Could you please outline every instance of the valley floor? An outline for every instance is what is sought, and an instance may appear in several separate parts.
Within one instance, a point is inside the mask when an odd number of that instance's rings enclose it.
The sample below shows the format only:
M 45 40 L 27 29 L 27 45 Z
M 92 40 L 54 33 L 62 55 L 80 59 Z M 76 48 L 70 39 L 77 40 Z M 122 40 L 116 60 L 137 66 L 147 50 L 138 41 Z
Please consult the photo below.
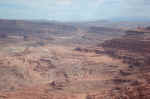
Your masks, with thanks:
M 0 80 L 0 89 L 1 91 L 0 98 L 5 99 L 102 99 L 109 99 L 114 95 L 110 96 L 109 92 L 117 92 L 120 87 L 125 87 L 131 84 L 136 82 L 136 74 L 128 77 L 128 73 L 130 76 L 130 71 L 127 64 L 123 63 L 122 60 L 114 58 L 104 53 L 98 54 L 92 50 L 88 52 L 86 51 L 80 51 L 76 50 L 75 51 L 76 47 L 62 45 L 50 44 L 45 45 L 36 47 L 27 47 L 20 44 L 16 45 L 4 47 L 1 53 L 0 62 L 1 66 L 0 73 L 1 82 Z M 91 46 L 85 49 L 95 49 Z M 100 51 L 104 48 L 94 48 Z M 96 97 L 94 98 L 87 98 L 89 97 Z

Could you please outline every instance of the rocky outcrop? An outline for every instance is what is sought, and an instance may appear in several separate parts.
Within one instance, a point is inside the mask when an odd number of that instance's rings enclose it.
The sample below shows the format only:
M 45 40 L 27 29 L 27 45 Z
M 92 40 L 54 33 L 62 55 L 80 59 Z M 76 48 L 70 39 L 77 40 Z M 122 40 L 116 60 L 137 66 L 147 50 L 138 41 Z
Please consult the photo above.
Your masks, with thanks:
M 135 32 L 131 35 L 128 34 L 124 36 L 119 38 L 106 41 L 102 44 L 98 45 L 99 46 L 103 46 L 104 49 L 106 54 L 117 59 L 121 59 L 124 63 L 129 65 L 128 70 L 130 70 L 130 74 L 129 75 L 137 75 L 141 77 L 142 78 L 138 78 L 138 81 L 140 82 L 133 83 L 127 87 L 123 88 L 124 87 L 120 87 L 118 94 L 115 99 L 119 99 L 119 97 L 122 97 L 122 99 L 148 99 L 150 98 L 149 95 L 150 88 L 148 87 L 150 84 L 149 80 L 150 66 L 149 68 L 150 62 L 149 63 L 150 55 L 150 34 L 142 34 L 138 35 L 137 33 L 140 33 L 140 31 L 136 32 L 135 34 Z M 126 82 L 126 80 L 115 79 L 115 83 L 125 82 L 124 81 Z M 124 73 L 124 71 L 120 71 L 120 74 L 126 76 L 124 75 L 128 76 L 128 74 Z M 131 30 L 130 32 L 132 32 Z

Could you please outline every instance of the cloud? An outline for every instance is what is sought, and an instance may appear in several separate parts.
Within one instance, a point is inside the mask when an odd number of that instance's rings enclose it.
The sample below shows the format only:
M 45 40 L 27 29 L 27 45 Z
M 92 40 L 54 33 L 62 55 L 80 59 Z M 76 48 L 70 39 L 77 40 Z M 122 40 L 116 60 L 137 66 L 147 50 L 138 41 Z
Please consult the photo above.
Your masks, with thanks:
M 102 4 L 106 1 L 104 0 L 97 0 L 97 3 Z
M 150 0 L 123 0 L 127 2 L 125 3 L 128 3 L 130 5 L 150 5 Z
M 71 5 L 73 1 L 71 0 L 56 0 L 56 4 L 67 5 Z

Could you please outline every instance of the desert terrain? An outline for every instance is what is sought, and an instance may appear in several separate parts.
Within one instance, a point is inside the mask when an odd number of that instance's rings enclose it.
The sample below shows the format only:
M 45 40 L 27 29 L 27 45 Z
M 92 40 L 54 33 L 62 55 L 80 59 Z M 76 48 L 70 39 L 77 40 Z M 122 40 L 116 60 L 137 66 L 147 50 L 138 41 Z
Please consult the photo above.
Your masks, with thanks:
M 150 81 L 149 77 L 150 71 L 149 64 L 150 66 L 149 58 L 150 60 L 150 31 L 149 27 L 135 28 L 130 29 L 127 27 L 120 28 L 120 27 L 115 28 L 104 26 L 100 26 L 92 24 L 89 25 L 57 22 L 26 21 L 21 20 L 0 20 L 0 99 L 150 99 Z

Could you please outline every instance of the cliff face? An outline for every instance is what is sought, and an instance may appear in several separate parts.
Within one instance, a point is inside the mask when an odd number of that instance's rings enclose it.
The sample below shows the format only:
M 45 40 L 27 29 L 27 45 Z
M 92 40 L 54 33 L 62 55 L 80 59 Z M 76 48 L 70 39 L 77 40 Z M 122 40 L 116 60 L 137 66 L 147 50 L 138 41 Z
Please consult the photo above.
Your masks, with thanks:
M 122 37 L 117 39 L 113 39 L 108 41 L 105 41 L 102 45 L 105 51 L 105 53 L 115 58 L 120 59 L 125 63 L 130 65 L 129 66 L 128 68 L 132 71 L 130 71 L 131 75 L 138 75 L 137 78 L 135 77 L 138 81 L 138 83 L 134 83 L 136 84 L 129 86 L 134 88 L 133 89 L 132 92 L 130 91 L 132 90 L 128 89 L 125 91 L 131 93 L 134 92 L 140 94 L 140 96 L 136 97 L 136 99 L 146 99 L 150 98 L 149 95 L 150 88 L 147 86 L 150 86 L 149 78 L 149 74 L 150 66 L 149 68 L 150 62 L 150 31 L 148 32 L 142 33 L 138 30 L 135 34 L 135 32 L 131 35 L 128 34 Z M 135 97 L 133 98 L 133 94 L 129 94 L 129 99 L 135 99 Z M 140 31 L 149 31 L 147 30 L 143 30 L 143 29 Z M 124 70 L 123 73 L 121 70 L 122 74 L 123 74 Z
M 150 58 L 150 33 L 139 34 L 142 32 L 137 32 L 136 34 L 132 35 L 126 35 L 122 37 L 117 39 L 113 39 L 108 41 L 105 41 L 102 45 L 105 49 L 106 52 L 111 52 L 112 56 L 121 58 L 125 60 L 129 60 L 130 62 L 128 63 L 133 63 L 132 65 L 136 66 L 140 65 L 142 66 L 149 65 L 149 61 L 148 61 Z M 135 62 L 136 60 L 137 64 L 134 64 L 134 60 Z

